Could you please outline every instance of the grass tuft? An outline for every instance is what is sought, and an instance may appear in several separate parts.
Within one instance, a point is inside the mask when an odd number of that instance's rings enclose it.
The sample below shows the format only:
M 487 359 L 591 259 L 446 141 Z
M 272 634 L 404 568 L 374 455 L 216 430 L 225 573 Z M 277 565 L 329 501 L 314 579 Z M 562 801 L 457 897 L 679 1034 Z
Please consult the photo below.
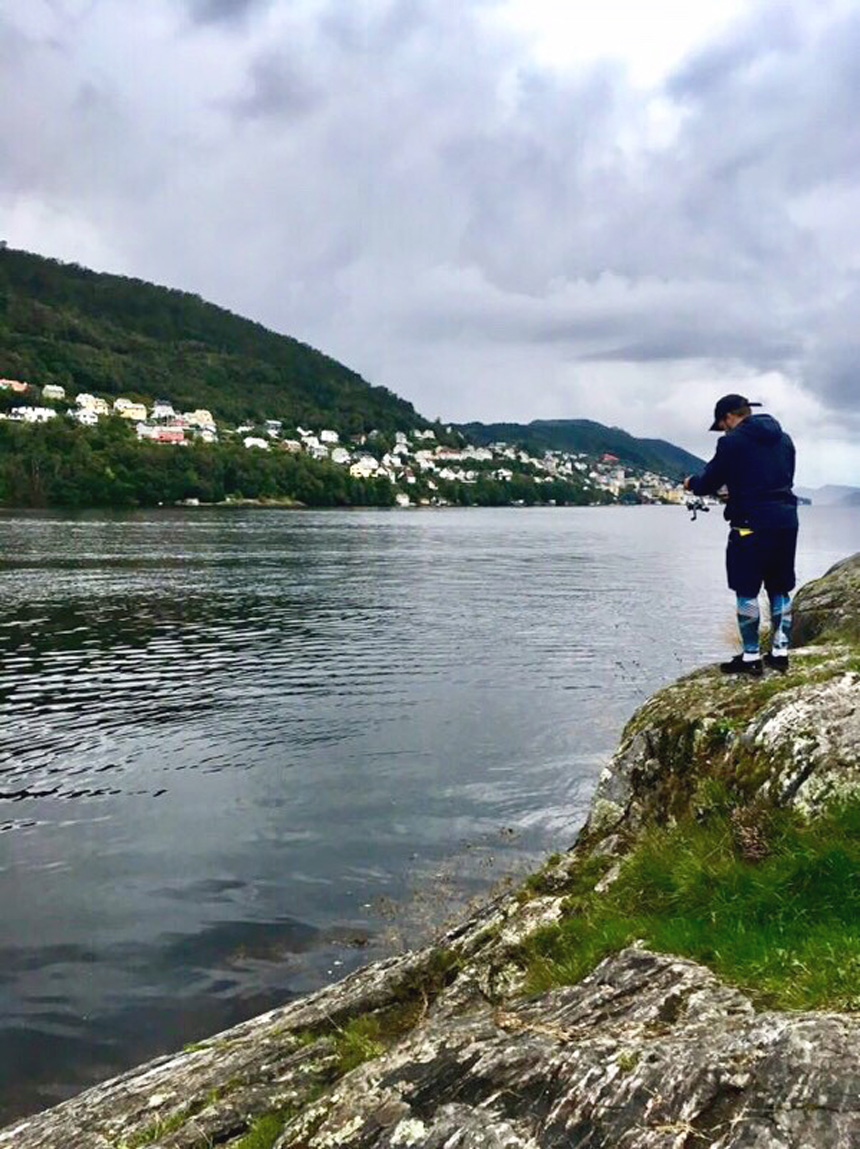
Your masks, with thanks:
M 716 804 L 700 822 L 690 816 L 671 828 L 650 830 L 624 862 L 618 879 L 602 894 L 580 891 L 566 903 L 566 920 L 537 934 L 526 946 L 530 987 L 533 992 L 579 981 L 605 957 L 640 939 L 651 949 L 699 960 L 727 980 L 744 988 L 759 1005 L 793 1009 L 814 1008 L 860 1009 L 860 799 L 855 798 L 806 825 L 795 812 L 763 810 L 741 816 Z
M 169 1134 L 181 1128 L 191 1115 L 188 1110 L 183 1110 L 163 1119 L 158 1119 L 131 1136 L 121 1142 L 121 1149 L 140 1149 L 162 1139 Z
M 234 1145 L 233 1149 L 272 1149 L 285 1126 L 289 1117 L 288 1113 L 276 1111 L 262 1116 L 255 1120 L 246 1134 Z
M 333 1036 L 337 1058 L 337 1070 L 341 1076 L 367 1061 L 380 1056 L 385 1050 L 381 1020 L 373 1015 L 365 1015 L 350 1020 L 342 1027 L 337 1029 Z

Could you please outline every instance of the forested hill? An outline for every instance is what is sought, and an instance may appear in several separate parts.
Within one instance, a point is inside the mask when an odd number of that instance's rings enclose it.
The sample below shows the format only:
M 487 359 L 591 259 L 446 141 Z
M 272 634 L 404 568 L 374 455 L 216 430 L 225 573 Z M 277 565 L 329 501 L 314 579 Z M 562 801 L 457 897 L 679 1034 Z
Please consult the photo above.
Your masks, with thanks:
M 346 433 L 377 429 L 384 431 L 427 426 L 411 405 L 383 387 L 372 386 L 348 368 L 311 347 L 202 300 L 199 296 L 130 278 L 95 272 L 0 245 L 0 376 L 22 379 L 37 385 L 57 383 L 76 393 L 83 391 L 151 400 L 164 395 L 181 409 L 208 408 L 229 422 L 277 417 L 289 424 L 332 425 Z
M 510 423 L 487 424 L 476 422 L 459 425 L 457 429 L 471 441 L 480 444 L 503 441 L 513 444 L 521 444 L 530 450 L 555 450 L 585 453 L 593 457 L 609 452 L 625 463 L 673 476 L 681 476 L 698 471 L 704 466 L 703 460 L 677 446 L 659 439 L 639 439 L 618 428 L 608 426 L 586 419 L 568 420 L 535 420 L 528 424 Z

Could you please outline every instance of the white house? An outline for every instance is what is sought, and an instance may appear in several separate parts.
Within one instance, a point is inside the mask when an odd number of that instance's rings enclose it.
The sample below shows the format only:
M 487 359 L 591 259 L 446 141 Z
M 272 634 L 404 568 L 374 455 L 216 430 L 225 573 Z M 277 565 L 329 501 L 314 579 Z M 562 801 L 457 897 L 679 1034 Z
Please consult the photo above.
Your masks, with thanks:
M 298 440 L 292 439 L 282 440 L 281 445 L 283 449 L 291 453 L 300 453 L 302 450 L 302 443 Z
M 376 459 L 371 456 L 365 455 L 359 458 L 350 468 L 350 473 L 353 477 L 360 478 L 368 478 L 375 474 L 379 469 L 379 464 Z
M 269 442 L 266 440 L 259 437 L 247 436 L 242 440 L 246 449 L 256 448 L 264 450 L 269 450 Z
M 170 401 L 158 399 L 154 404 L 151 411 L 151 418 L 154 420 L 174 420 L 176 417 L 176 413 Z
M 336 446 L 331 453 L 331 461 L 339 465 L 346 465 L 350 463 L 351 457 L 350 453 L 344 447 Z
M 420 440 L 435 440 L 435 432 L 428 429 L 426 430 L 420 430 L 415 432 L 414 435 L 415 439 Z
M 395 502 L 398 507 L 406 507 L 411 506 L 411 501 L 408 495 L 402 492 L 398 492 L 395 496 Z
M 265 421 L 265 429 L 270 437 L 275 438 L 280 435 L 283 425 L 281 420 L 275 420 L 271 419 Z
M 395 434 L 395 443 L 399 444 L 408 445 L 408 437 L 405 432 L 397 431 Z
M 335 445 L 339 442 L 339 435 L 336 431 L 328 429 L 324 429 L 320 431 L 319 436 L 320 441 L 324 444 Z
M 59 385 L 47 384 L 42 388 L 42 399 L 55 401 L 60 400 L 64 400 L 66 395 L 65 388 Z
M 10 411 L 10 419 L 17 421 L 23 421 L 29 423 L 45 423 L 56 417 L 57 412 L 52 408 L 29 406 L 21 406 Z
M 81 393 L 76 396 L 76 403 L 79 409 L 84 409 L 94 412 L 98 415 L 105 415 L 109 414 L 110 410 L 106 400 L 88 393 Z
M 99 421 L 99 414 L 95 409 L 86 406 L 84 407 L 79 407 L 73 416 L 80 425 L 91 426 L 96 425 Z

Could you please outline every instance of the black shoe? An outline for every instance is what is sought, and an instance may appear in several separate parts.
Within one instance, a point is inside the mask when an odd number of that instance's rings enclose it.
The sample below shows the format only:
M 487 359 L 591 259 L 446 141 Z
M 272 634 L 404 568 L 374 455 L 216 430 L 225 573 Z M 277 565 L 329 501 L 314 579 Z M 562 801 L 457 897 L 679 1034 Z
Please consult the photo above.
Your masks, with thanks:
M 754 660 L 745 660 L 741 653 L 729 661 L 720 664 L 720 669 L 723 674 L 733 674 L 748 675 L 754 677 L 761 677 L 763 674 L 763 663 L 761 657 Z
M 787 655 L 779 656 L 775 656 L 771 653 L 764 655 L 764 663 L 767 668 L 771 669 L 783 674 L 787 672 L 789 668 L 789 658 Z

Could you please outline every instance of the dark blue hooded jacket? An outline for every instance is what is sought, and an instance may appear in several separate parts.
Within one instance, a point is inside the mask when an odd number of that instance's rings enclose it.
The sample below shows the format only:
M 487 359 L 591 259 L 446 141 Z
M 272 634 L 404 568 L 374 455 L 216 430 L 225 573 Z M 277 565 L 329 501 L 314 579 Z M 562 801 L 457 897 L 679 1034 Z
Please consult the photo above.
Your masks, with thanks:
M 793 442 L 773 417 L 764 414 L 747 417 L 719 440 L 715 454 L 701 475 L 690 478 L 689 487 L 697 495 L 715 494 L 724 485 L 728 488 L 729 496 L 724 516 L 734 526 L 764 529 L 798 527 L 797 500 L 792 491 L 795 463 L 795 450 Z

